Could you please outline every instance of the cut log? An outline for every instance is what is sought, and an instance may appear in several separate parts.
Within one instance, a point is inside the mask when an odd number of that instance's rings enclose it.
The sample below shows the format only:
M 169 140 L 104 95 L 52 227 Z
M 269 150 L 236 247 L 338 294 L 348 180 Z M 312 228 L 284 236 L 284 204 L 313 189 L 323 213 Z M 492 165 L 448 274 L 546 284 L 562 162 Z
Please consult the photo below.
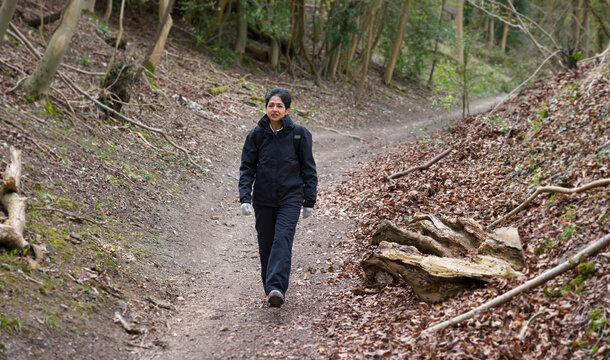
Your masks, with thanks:
M 406 229 L 399 228 L 388 222 L 381 224 L 373 236 L 372 243 L 380 246 L 366 256 L 361 264 L 364 271 L 366 281 L 370 283 L 385 284 L 404 281 L 409 284 L 420 299 L 430 302 L 438 302 L 455 295 L 465 288 L 486 282 L 496 277 L 504 278 L 518 276 L 525 265 L 523 251 L 517 230 L 513 228 L 502 228 L 490 235 L 475 220 L 462 218 L 453 219 L 445 218 L 440 219 L 433 215 L 418 216 Z
M 28 244 L 23 237 L 23 232 L 25 228 L 25 212 L 27 200 L 26 198 L 16 193 L 12 192 L 1 196 L 0 201 L 1 205 L 8 211 L 8 224 L 2 224 L 0 228 L 0 244 L 10 249 L 24 249 Z
M 25 211 L 27 203 L 27 199 L 19 194 L 21 177 L 21 151 L 17 150 L 12 146 L 10 149 L 10 162 L 3 176 L 2 186 L 0 188 L 0 204 L 2 208 L 6 210 L 8 217 L 4 224 L 0 224 L 0 245 L 4 246 L 10 249 L 24 249 L 29 243 L 23 238 L 23 234 L 25 227 Z
M 11 146 L 10 149 L 10 161 L 4 173 L 3 180 L 3 187 L 0 191 L 0 195 L 7 192 L 20 192 L 20 182 L 22 169 L 21 164 L 21 151 L 16 149 Z

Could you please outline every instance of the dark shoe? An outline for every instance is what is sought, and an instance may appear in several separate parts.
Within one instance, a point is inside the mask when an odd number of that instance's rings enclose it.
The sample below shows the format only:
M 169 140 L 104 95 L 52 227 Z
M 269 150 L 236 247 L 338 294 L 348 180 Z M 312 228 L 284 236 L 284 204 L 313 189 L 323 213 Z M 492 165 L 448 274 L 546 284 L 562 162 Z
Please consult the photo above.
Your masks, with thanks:
M 273 290 L 269 293 L 268 298 L 269 306 L 271 307 L 275 307 L 279 308 L 284 302 L 284 297 L 279 290 Z

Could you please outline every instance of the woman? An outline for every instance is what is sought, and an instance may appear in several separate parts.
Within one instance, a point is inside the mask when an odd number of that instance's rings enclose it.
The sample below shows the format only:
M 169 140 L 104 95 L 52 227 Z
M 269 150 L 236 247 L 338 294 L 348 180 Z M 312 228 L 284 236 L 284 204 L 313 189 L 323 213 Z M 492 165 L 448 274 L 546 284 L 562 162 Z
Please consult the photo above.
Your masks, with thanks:
M 284 302 L 284 297 L 289 284 L 293 240 L 298 219 L 302 208 L 302 218 L 311 216 L 316 201 L 317 173 L 312 151 L 312 135 L 306 128 L 293 122 L 289 115 L 291 103 L 291 97 L 288 91 L 276 88 L 266 93 L 265 100 L 265 114 L 247 136 L 242 152 L 239 185 L 239 192 L 242 214 L 250 216 L 254 210 L 261 265 L 261 276 L 269 307 L 280 307 Z

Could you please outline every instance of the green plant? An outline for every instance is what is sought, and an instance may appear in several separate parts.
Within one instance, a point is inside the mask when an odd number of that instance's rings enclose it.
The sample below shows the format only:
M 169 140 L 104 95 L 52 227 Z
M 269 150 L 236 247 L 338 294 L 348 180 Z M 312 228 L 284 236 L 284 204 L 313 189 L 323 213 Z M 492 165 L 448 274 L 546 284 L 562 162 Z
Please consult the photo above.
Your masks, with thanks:
M 24 324 L 23 320 L 19 319 L 13 319 L 9 317 L 2 314 L 0 314 L 0 331 L 9 333 L 12 332 L 21 332 L 23 328 Z
M 548 237 L 543 237 L 542 241 L 541 242 L 541 246 L 537 247 L 534 252 L 537 256 L 541 255 L 545 250 L 550 249 L 554 246 L 554 241 L 552 240 Z
M 577 230 L 577 227 L 573 224 L 567 224 L 564 228 L 560 236 L 560 238 L 562 241 L 566 241 L 570 239 L 574 234 Z
M 46 326 L 50 329 L 54 329 L 56 327 L 57 323 L 57 321 L 53 315 L 48 313 L 44 313 L 46 314 L 43 314 L 43 321 L 45 325 Z
M 92 62 L 88 57 L 84 56 L 81 56 L 80 54 L 76 56 L 79 63 L 85 66 L 87 66 L 91 64 Z

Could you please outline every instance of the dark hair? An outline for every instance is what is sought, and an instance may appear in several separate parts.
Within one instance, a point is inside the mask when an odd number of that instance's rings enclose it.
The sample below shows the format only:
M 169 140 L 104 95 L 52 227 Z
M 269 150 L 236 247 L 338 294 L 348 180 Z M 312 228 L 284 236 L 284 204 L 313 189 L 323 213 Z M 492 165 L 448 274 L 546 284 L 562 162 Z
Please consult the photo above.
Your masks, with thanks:
M 286 109 L 289 109 L 291 105 L 291 97 L 290 93 L 286 90 L 281 88 L 274 88 L 266 93 L 265 98 L 265 107 L 267 107 L 269 100 L 274 96 L 279 96 L 283 103 Z

